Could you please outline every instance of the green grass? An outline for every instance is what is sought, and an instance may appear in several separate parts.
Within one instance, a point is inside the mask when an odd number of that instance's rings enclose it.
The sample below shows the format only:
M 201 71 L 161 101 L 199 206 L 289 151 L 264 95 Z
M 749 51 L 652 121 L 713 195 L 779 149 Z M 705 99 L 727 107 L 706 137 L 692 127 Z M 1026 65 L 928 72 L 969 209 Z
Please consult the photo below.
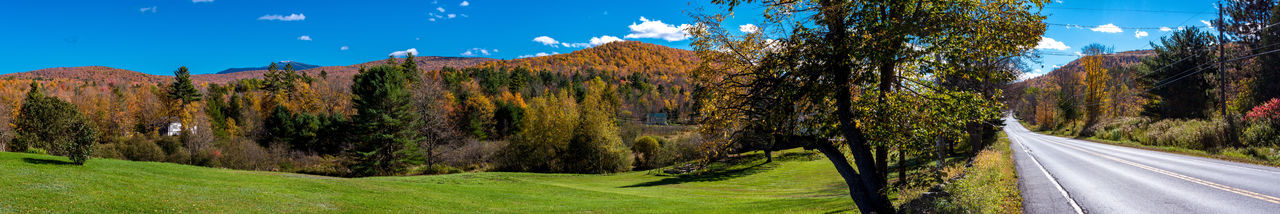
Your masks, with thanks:
M 899 194 L 904 198 L 899 199 L 899 203 L 903 203 L 900 209 L 906 213 L 1021 213 L 1021 194 L 1018 188 L 1018 180 L 1009 141 L 1003 132 L 998 132 L 998 141 L 988 146 L 973 157 L 971 166 L 957 162 L 946 166 L 941 172 L 949 182 L 941 186 L 944 194 L 923 195 L 924 191 L 934 191 L 924 187 L 900 190 Z
M 154 212 L 279 213 L 353 212 L 444 213 L 466 212 L 481 213 L 554 213 L 577 212 L 600 213 L 812 213 L 849 212 L 853 205 L 845 185 L 829 162 L 820 156 L 804 155 L 790 150 L 772 163 L 764 164 L 759 155 L 720 165 L 721 170 L 699 176 L 659 176 L 644 171 L 607 175 L 552 174 L 488 172 L 427 176 L 351 178 L 339 178 L 287 173 L 229 170 L 164 163 L 93 159 L 83 166 L 69 165 L 64 157 L 19 153 L 0 153 L 0 213 L 53 212 L 91 213 L 109 212 L 148 213 Z

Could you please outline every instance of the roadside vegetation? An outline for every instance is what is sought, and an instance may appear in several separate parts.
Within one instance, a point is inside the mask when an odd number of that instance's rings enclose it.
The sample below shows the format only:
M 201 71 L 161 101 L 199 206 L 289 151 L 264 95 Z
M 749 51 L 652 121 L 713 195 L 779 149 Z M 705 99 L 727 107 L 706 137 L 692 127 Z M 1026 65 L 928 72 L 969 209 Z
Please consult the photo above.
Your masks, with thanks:
M 941 175 L 946 177 L 945 182 L 926 188 L 912 188 L 904 189 L 900 192 L 895 203 L 900 205 L 903 213 L 1022 213 L 1022 199 L 1018 184 L 1018 179 L 1008 138 L 1001 132 L 997 142 L 988 146 L 971 159 L 964 161 L 958 161 L 953 164 L 946 166 Z

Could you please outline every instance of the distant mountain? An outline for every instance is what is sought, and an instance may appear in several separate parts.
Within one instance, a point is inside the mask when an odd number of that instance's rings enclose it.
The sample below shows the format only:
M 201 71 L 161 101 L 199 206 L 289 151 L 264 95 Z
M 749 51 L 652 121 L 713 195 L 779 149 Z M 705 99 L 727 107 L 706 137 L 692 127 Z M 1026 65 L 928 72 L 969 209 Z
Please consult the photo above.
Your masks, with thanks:
M 427 56 L 415 57 L 415 61 L 419 68 L 425 71 L 436 70 L 446 66 L 453 67 L 468 67 L 490 61 L 496 61 L 499 59 L 471 57 L 449 57 Z M 295 69 L 306 75 L 318 77 L 321 71 L 325 71 L 329 78 L 351 79 L 358 72 L 360 67 L 370 67 L 380 64 L 385 64 L 386 59 L 345 66 L 325 66 L 306 69 Z M 266 70 L 265 66 L 261 69 L 227 73 L 193 75 L 193 80 L 197 82 L 220 83 L 225 83 L 241 79 L 258 78 L 262 78 Z
M 83 66 L 79 67 L 62 67 L 42 69 L 32 71 L 0 75 L 0 78 L 35 79 L 56 80 L 72 80 L 110 84 L 156 83 L 163 83 L 168 81 L 173 77 L 157 75 L 154 75 L 128 70 L 102 66 Z
M 1102 56 L 1102 67 L 1110 69 L 1124 66 L 1128 66 L 1140 63 L 1144 58 L 1155 55 L 1154 50 L 1135 50 L 1131 51 L 1120 52 L 1110 55 Z M 1043 75 L 1017 83 L 1018 84 L 1042 87 L 1046 84 L 1049 84 L 1050 79 L 1054 77 L 1072 74 L 1083 76 L 1084 68 L 1080 59 L 1076 59 Z
M 638 72 L 660 78 L 681 77 L 698 65 L 699 61 L 694 52 L 690 51 L 634 41 L 623 41 L 610 43 L 567 53 L 547 56 L 506 60 L 475 57 L 452 57 L 422 56 L 413 58 L 419 68 L 425 71 L 437 70 L 446 66 L 455 68 L 495 66 L 500 67 L 524 67 L 533 70 L 543 70 L 570 73 L 590 70 L 618 72 L 619 76 Z M 52 68 L 0 75 L 0 78 L 45 79 L 67 79 L 91 82 L 108 83 L 147 83 L 164 84 L 172 80 L 172 76 L 147 74 L 133 71 L 102 66 Z M 350 79 L 362 68 L 386 63 L 386 59 L 382 59 L 358 64 L 342 66 L 320 66 L 293 62 L 296 70 L 304 74 L 317 78 L 323 70 L 329 78 Z M 195 83 L 225 83 L 242 79 L 261 78 L 266 71 L 266 66 L 254 68 L 237 68 L 229 69 L 213 74 L 200 74 L 191 76 Z
M 322 67 L 318 65 L 314 65 L 303 63 L 291 61 L 281 61 L 278 65 L 280 69 L 283 69 L 285 65 L 290 64 L 294 67 L 295 70 L 303 70 L 320 67 Z M 224 74 L 240 72 L 246 71 L 261 70 L 266 70 L 270 66 L 262 66 L 260 67 L 238 68 L 231 68 L 215 73 L 218 74 Z
M 636 72 L 655 74 L 682 75 L 696 67 L 700 60 L 693 51 L 671 48 L 665 46 L 634 41 L 622 41 L 620 42 L 613 42 L 564 54 L 488 62 L 479 66 L 523 67 L 535 70 L 546 70 L 558 72 L 575 72 L 589 70 L 619 72 L 620 76 Z

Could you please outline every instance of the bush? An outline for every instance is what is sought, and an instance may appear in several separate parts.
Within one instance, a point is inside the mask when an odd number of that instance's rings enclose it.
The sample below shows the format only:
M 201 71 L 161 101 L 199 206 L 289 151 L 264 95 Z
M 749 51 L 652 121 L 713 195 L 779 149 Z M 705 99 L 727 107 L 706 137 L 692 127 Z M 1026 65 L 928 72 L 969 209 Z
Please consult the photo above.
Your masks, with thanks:
M 113 147 L 118 150 L 118 152 L 124 159 L 138 161 L 163 161 L 167 156 L 163 149 L 154 142 L 143 137 L 138 137 L 134 137 L 122 138 L 118 138 Z
M 663 148 L 661 143 L 654 136 L 643 136 L 636 139 L 632 147 L 632 149 L 636 156 L 636 165 L 637 169 L 645 169 L 656 168 L 653 163 L 653 159 L 658 156 Z
M 1219 136 L 1225 136 L 1225 122 L 1218 120 L 1192 120 L 1168 119 L 1155 122 L 1148 125 L 1143 133 L 1139 137 L 1139 142 L 1145 145 L 1162 146 L 1170 146 L 1191 149 L 1203 150 L 1222 146 L 1223 139 Z
M 1280 132 L 1276 128 L 1276 124 L 1271 122 L 1252 122 L 1243 132 L 1240 138 L 1241 143 L 1247 146 L 1257 146 L 1262 147 L 1273 146 L 1277 146 L 1277 142 L 1280 142 Z
M 76 164 L 81 165 L 90 158 L 97 141 L 97 131 L 77 108 L 72 104 L 57 98 L 44 95 L 37 83 L 32 82 L 18 115 L 12 123 L 18 132 L 16 138 L 10 146 L 17 149 L 37 148 L 55 155 L 66 156 Z

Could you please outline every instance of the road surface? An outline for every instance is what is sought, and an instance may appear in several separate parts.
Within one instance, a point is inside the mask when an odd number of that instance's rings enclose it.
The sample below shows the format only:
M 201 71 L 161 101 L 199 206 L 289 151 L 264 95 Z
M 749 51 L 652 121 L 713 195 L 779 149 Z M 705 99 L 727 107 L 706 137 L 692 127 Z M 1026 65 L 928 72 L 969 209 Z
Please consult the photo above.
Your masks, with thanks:
M 1280 168 L 1269 167 L 1102 144 L 1035 133 L 1029 131 L 1012 118 L 1006 118 L 1004 130 L 1010 139 L 1019 179 L 1025 213 L 1158 213 L 1162 214 L 1183 213 L 1280 213 Z

